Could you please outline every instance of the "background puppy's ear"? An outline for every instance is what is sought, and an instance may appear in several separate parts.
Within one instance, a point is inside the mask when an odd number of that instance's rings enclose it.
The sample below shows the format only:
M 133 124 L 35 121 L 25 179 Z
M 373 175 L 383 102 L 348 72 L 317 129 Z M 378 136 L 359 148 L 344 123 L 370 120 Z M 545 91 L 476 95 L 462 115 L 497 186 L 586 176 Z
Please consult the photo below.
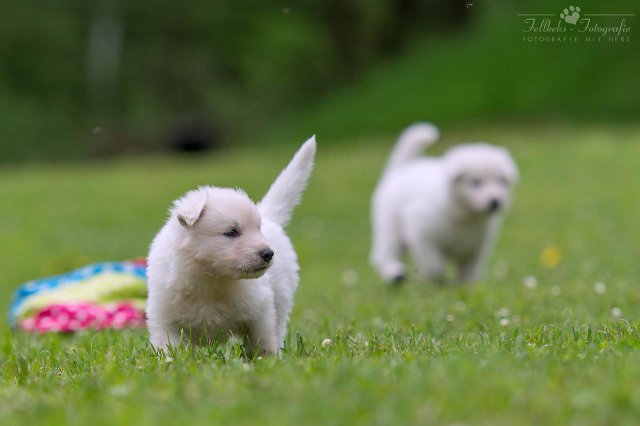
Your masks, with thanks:
M 464 172 L 460 171 L 456 172 L 458 173 L 452 173 L 449 178 L 451 183 L 455 184 L 459 184 L 462 182 L 466 175 Z
M 464 161 L 464 157 L 461 159 L 460 150 L 461 148 L 457 147 L 453 147 L 442 157 L 442 161 L 445 172 L 445 176 L 449 184 L 456 185 L 462 183 L 469 170 L 468 161 Z
M 173 211 L 181 225 L 187 227 L 191 227 L 196 223 L 203 213 L 207 199 L 207 193 L 205 189 L 201 188 L 200 189 L 191 191 L 177 201 L 175 201 Z
M 457 184 L 461 183 L 466 175 L 465 171 L 463 167 L 460 167 L 454 164 L 450 164 L 448 168 L 447 173 L 449 182 L 452 184 Z

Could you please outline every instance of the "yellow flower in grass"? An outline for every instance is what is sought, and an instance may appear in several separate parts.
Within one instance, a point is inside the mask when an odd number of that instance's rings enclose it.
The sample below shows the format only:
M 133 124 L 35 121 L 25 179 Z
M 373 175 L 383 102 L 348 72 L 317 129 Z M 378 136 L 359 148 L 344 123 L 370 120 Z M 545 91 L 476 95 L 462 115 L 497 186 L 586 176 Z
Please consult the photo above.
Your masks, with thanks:
M 552 269 L 558 266 L 561 261 L 562 257 L 561 251 L 558 247 L 554 245 L 550 245 L 545 248 L 541 253 L 540 257 L 540 261 L 543 267 L 547 269 Z

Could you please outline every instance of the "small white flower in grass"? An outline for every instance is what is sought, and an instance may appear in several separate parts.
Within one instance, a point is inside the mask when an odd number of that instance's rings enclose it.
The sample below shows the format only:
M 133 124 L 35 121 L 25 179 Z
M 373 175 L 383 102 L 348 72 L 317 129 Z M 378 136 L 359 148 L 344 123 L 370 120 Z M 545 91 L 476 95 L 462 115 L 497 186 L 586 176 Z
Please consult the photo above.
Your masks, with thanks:
M 446 315 L 445 319 L 447 320 L 445 321 L 451 322 L 455 321 L 455 316 L 452 314 L 448 314 L 449 315 Z
M 510 320 L 507 318 L 502 318 L 501 320 L 500 318 L 499 324 L 502 326 L 508 326 L 510 324 Z
M 386 324 L 385 320 L 383 318 L 379 317 L 375 317 L 372 321 L 373 325 L 377 327 L 384 327 Z
M 328 347 L 332 344 L 332 340 L 328 338 L 325 338 L 322 342 L 321 344 L 323 348 L 327 348 Z
M 532 276 L 526 276 L 523 280 L 523 284 L 526 288 L 530 289 L 534 289 L 537 287 L 538 283 L 536 277 Z
M 611 316 L 615 318 L 620 318 L 622 315 L 622 310 L 618 307 L 613 307 L 611 310 Z
M 356 271 L 352 269 L 345 269 L 342 274 L 342 280 L 343 284 L 347 287 L 353 287 L 358 284 L 359 280 L 359 277 Z
M 598 295 L 602 295 L 606 293 L 606 285 L 602 282 L 598 282 L 594 284 L 594 290 Z
M 122 384 L 120 385 L 116 385 L 112 386 L 109 390 L 110 394 L 114 396 L 125 396 L 131 393 L 132 389 L 132 386 L 128 384 Z
M 554 296 L 559 296 L 561 293 L 561 288 L 558 286 L 552 286 L 550 290 L 551 295 Z
M 457 311 L 462 311 L 466 310 L 466 306 L 465 302 L 461 301 L 457 301 L 455 304 L 455 307 Z
M 508 316 L 510 312 L 508 308 L 504 307 L 502 307 L 495 312 L 495 315 L 499 317 L 506 317 Z

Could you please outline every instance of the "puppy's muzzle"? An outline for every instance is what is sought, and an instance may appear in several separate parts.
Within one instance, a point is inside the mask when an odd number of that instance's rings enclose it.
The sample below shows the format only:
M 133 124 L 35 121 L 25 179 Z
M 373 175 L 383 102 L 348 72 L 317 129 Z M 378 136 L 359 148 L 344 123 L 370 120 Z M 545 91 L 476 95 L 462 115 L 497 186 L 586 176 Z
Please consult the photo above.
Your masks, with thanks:
M 489 213 L 493 213 L 498 211 L 500 209 L 501 205 L 501 204 L 500 200 L 496 199 L 492 199 L 489 203 L 487 209 Z
M 272 259 L 274 255 L 274 251 L 270 248 L 267 248 L 260 250 L 258 254 L 262 259 L 262 260 L 267 263 L 271 262 Z

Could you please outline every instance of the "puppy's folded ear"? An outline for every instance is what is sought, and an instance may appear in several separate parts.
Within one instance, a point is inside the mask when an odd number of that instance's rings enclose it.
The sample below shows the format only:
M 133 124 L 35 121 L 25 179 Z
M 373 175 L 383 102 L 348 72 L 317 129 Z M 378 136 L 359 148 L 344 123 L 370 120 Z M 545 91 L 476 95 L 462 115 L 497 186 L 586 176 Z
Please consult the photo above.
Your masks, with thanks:
M 186 194 L 174 203 L 173 211 L 181 225 L 188 227 L 192 227 L 199 219 L 204 211 L 207 199 L 207 191 L 203 188 L 199 188 L 199 189 L 191 191 Z
M 448 164 L 447 171 L 447 176 L 451 184 L 457 184 L 461 183 L 467 174 L 463 167 L 461 167 L 457 164 Z
M 450 182 L 453 184 L 457 184 L 455 185 L 462 183 L 462 182 L 466 175 L 467 174 L 462 171 L 458 171 L 455 173 L 451 173 L 449 176 Z
M 515 163 L 508 150 L 502 147 L 502 150 L 504 155 L 504 159 L 503 172 L 506 178 L 510 185 L 514 185 L 518 182 L 519 178 L 519 172 L 517 167 Z

